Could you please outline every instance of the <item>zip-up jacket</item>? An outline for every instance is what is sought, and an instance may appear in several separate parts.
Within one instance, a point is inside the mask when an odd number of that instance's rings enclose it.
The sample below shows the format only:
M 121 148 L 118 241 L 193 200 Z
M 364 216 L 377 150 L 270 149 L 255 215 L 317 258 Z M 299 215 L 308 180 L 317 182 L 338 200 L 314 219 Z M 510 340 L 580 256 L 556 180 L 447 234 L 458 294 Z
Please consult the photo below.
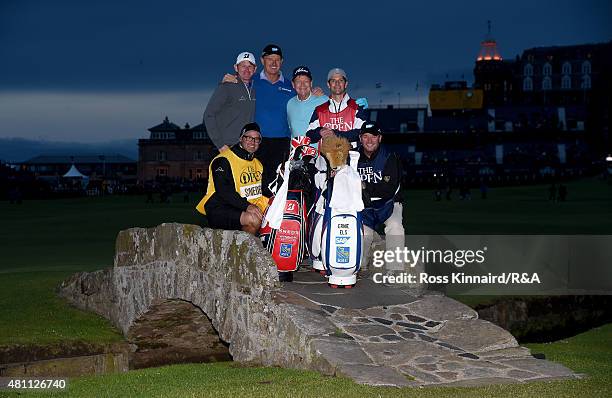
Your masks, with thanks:
M 358 163 L 358 171 L 361 177 L 362 185 L 362 194 L 365 208 L 362 213 L 363 219 L 365 224 L 373 228 L 390 217 L 393 210 L 393 202 L 401 202 L 400 187 L 401 178 L 402 174 L 400 161 L 395 154 L 387 152 L 386 148 L 382 145 L 369 158 L 364 154 L 362 145 L 359 148 L 360 155 Z
M 358 105 L 358 104 L 346 94 L 339 103 L 329 97 L 329 101 L 315 108 L 310 121 L 306 135 L 311 138 L 311 142 L 316 143 L 321 139 L 320 132 L 322 128 L 328 128 L 333 130 L 337 135 L 345 137 L 352 143 L 359 142 L 359 131 L 366 118 L 364 109 Z
M 208 135 L 216 147 L 220 148 L 224 145 L 230 146 L 235 143 L 240 134 L 241 129 L 247 124 L 254 121 L 256 97 L 253 85 L 246 85 L 238 76 L 238 83 L 220 83 L 210 99 L 204 113 L 204 121 Z

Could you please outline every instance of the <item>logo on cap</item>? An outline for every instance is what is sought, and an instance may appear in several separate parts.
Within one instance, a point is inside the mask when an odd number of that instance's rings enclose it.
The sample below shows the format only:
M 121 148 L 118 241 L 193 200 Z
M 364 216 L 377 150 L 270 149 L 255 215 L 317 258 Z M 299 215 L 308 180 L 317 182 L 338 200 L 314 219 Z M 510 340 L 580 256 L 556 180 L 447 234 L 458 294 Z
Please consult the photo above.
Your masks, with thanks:
M 293 71 L 293 79 L 294 79 L 299 76 L 302 75 L 306 76 L 312 80 L 312 76 L 310 71 L 308 67 L 304 66 L 297 66 Z
M 253 54 L 249 52 L 243 52 L 238 55 L 235 65 L 236 64 L 237 65 L 245 60 L 250 62 L 251 64 L 256 65 L 256 63 L 255 58 Z
M 282 52 L 281 48 L 276 45 L 272 44 L 268 44 L 263 50 L 262 53 L 262 57 L 264 57 L 268 55 L 279 55 L 282 59 Z

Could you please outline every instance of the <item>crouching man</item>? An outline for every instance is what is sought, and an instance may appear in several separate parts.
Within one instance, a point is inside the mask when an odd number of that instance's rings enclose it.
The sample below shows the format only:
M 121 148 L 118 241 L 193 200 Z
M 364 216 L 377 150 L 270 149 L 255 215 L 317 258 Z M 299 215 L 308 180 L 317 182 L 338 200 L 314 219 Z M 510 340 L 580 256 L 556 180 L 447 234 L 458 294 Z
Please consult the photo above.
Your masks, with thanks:
M 259 148 L 262 138 L 259 126 L 255 123 L 248 123 L 242 129 L 238 143 L 216 156 L 210 163 L 208 185 L 206 194 L 196 207 L 199 212 L 207 216 L 209 228 L 232 230 L 242 230 L 255 235 L 260 229 L 263 213 L 267 206 L 268 198 L 262 195 L 262 179 L 263 167 L 261 163 L 254 155 Z
M 370 253 L 370 247 L 373 241 L 375 229 L 384 223 L 386 250 L 394 250 L 398 248 L 403 248 L 405 239 L 402 218 L 402 205 L 400 193 L 401 166 L 399 160 L 394 153 L 389 153 L 381 143 L 382 137 L 382 130 L 375 122 L 366 122 L 361 127 L 359 136 L 360 144 L 359 150 L 360 154 L 358 169 L 362 182 L 362 194 L 365 208 L 362 212 L 364 227 L 364 261 L 368 261 Z M 385 264 L 386 273 L 391 274 L 403 270 L 403 265 L 395 262 Z M 368 271 L 365 265 L 361 267 L 364 274 Z M 383 270 L 368 270 L 380 273 Z

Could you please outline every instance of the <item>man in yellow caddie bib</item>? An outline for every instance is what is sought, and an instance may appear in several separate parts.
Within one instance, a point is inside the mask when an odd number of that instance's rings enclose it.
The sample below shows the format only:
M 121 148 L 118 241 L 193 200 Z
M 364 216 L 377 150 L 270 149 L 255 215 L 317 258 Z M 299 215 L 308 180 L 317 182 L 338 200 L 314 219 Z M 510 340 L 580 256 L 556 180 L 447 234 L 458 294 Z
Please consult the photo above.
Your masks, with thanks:
M 268 198 L 262 195 L 262 179 L 263 167 L 260 161 L 253 154 L 258 150 L 262 139 L 260 128 L 256 123 L 248 123 L 242 129 L 238 143 L 223 151 L 212 160 L 209 169 L 209 180 L 206 194 L 195 208 L 200 212 L 208 217 L 208 227 L 217 229 L 240 230 L 255 234 L 259 231 L 263 213 L 268 204 Z

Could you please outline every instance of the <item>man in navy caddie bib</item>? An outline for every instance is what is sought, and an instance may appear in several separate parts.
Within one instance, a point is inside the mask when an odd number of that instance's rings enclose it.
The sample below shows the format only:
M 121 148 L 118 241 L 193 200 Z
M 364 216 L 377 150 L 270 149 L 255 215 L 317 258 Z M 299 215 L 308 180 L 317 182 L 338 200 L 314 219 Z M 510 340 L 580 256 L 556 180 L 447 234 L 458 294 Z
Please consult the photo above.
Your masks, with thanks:
M 387 151 L 381 143 L 382 139 L 382 129 L 374 122 L 366 122 L 361 127 L 359 134 L 360 144 L 359 148 L 360 156 L 358 164 L 358 171 L 361 177 L 364 206 L 362 217 L 364 225 L 364 259 L 368 259 L 375 229 L 380 225 L 384 225 L 385 238 L 387 250 L 393 250 L 397 247 L 404 248 L 404 231 L 402 219 L 403 208 L 400 195 L 401 165 L 396 155 Z M 387 264 L 387 271 L 400 270 L 400 266 L 396 264 Z M 362 271 L 367 271 L 363 266 Z

